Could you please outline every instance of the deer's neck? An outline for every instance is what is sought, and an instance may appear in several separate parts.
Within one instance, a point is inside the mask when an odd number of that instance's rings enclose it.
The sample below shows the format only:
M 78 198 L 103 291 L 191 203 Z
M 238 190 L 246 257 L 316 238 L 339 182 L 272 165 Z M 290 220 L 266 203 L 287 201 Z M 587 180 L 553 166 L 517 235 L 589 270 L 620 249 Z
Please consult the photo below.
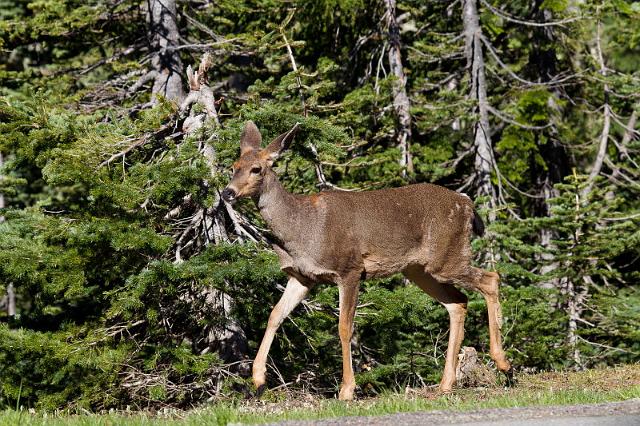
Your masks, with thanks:
M 269 226 L 275 236 L 281 241 L 290 241 L 298 234 L 299 216 L 300 210 L 298 205 L 299 201 L 296 196 L 288 192 L 282 185 L 273 171 L 269 170 L 266 174 L 263 181 L 260 195 L 257 198 L 257 205 L 262 216 Z

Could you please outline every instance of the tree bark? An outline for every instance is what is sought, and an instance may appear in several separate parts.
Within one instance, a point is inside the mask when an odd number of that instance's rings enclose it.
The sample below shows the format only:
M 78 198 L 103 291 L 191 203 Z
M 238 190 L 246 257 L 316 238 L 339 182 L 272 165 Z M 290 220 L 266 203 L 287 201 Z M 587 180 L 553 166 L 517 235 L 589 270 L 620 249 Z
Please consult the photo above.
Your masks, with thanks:
M 536 179 L 537 193 L 543 197 L 534 201 L 534 215 L 551 217 L 550 200 L 560 195 L 554 185 L 562 181 L 570 170 L 564 145 L 559 141 L 560 137 L 556 127 L 552 125 L 548 131 L 550 137 L 542 144 L 540 135 L 536 134 L 536 144 L 538 151 L 544 162 L 544 166 L 533 164 L 532 172 Z M 530 80 L 537 79 L 542 84 L 550 84 L 558 74 L 558 64 L 556 48 L 557 40 L 554 26 L 543 26 L 531 29 L 533 36 L 532 51 L 530 55 L 530 61 L 534 68 L 529 76 Z M 555 271 L 559 266 L 554 254 L 558 250 L 552 239 L 557 236 L 552 230 L 545 228 L 540 230 L 540 245 L 544 248 L 538 258 L 541 262 L 540 273 L 544 275 Z M 548 107 L 556 116 L 561 117 L 564 113 L 564 107 L 555 100 L 563 98 L 563 94 L 559 87 L 551 85 L 547 89 L 552 95 L 548 101 Z M 536 21 L 542 25 L 553 22 L 553 15 L 550 10 L 545 9 L 541 0 L 537 0 L 531 8 L 535 13 Z M 561 289 L 561 282 L 559 278 L 551 278 L 539 283 L 539 287 Z
M 149 33 L 153 55 L 151 62 L 153 68 L 150 72 L 154 79 L 152 91 L 153 103 L 158 103 L 157 95 L 161 95 L 167 99 L 180 104 L 184 97 L 182 75 L 184 71 L 182 62 L 176 48 L 179 44 L 179 33 L 177 21 L 176 0 L 147 0 L 148 6 L 147 16 L 149 27 Z
M 554 271 L 558 268 L 558 263 L 554 260 L 555 256 L 550 252 L 556 251 L 556 246 L 553 242 L 554 233 L 549 229 L 545 228 L 540 231 L 540 244 L 545 250 L 540 256 L 541 264 L 540 273 L 544 275 Z M 542 186 L 542 194 L 544 198 L 544 204 L 545 210 L 544 215 L 548 216 L 552 215 L 549 209 L 549 200 L 559 195 L 558 192 L 554 187 L 548 176 Z M 550 289 L 560 287 L 560 282 L 558 278 L 553 278 L 544 281 L 539 284 L 540 287 Z
M 248 348 L 247 339 L 244 331 L 231 313 L 234 303 L 230 295 L 220 290 L 213 288 L 202 289 L 201 296 L 205 298 L 206 302 L 222 312 L 226 321 L 225 326 L 212 328 L 207 334 L 205 351 L 216 349 L 225 362 L 234 362 L 246 359 Z M 188 114 L 183 123 L 183 131 L 186 136 L 192 134 L 202 127 L 207 120 L 213 122 L 217 128 L 221 126 L 215 103 L 215 97 L 208 80 L 208 71 L 212 64 L 212 59 L 209 53 L 205 53 L 196 72 L 189 66 L 186 73 L 190 91 L 180 106 L 180 111 L 183 116 Z M 204 182 L 207 188 L 218 193 L 213 206 L 209 208 L 203 208 L 201 214 L 203 218 L 202 227 L 205 245 L 225 242 L 229 241 L 226 231 L 225 212 L 236 226 L 238 213 L 231 206 L 220 199 L 218 188 L 212 188 L 209 179 Z M 219 172 L 216 163 L 216 155 L 212 146 L 203 142 L 201 146 L 201 152 L 210 169 L 212 178 Z M 193 113 L 192 108 L 194 104 L 199 104 L 204 108 L 205 112 L 198 114 Z M 238 368 L 242 374 L 248 372 L 248 366 L 241 363 Z M 239 240 L 242 241 L 242 232 L 237 225 L 236 230 Z M 209 236 L 210 230 L 214 235 L 213 241 Z
M 485 76 L 485 66 L 481 40 L 482 32 L 480 26 L 478 13 L 475 0 L 463 0 L 463 21 L 465 40 L 465 53 L 467 61 L 467 66 L 471 75 L 471 87 L 470 98 L 477 102 L 476 111 L 479 117 L 474 126 L 475 166 L 477 195 L 489 197 L 488 206 L 492 209 L 497 205 L 495 190 L 491 182 L 491 173 L 494 167 L 494 160 L 489 119 L 489 106 L 487 96 L 487 88 Z M 495 220 L 495 214 L 490 210 L 489 221 Z
M 14 287 L 12 283 L 10 283 L 7 287 L 7 313 L 9 317 L 14 317 L 16 314 L 16 300 Z
M 14 286 L 11 282 L 7 287 L 6 292 L 6 296 L 2 299 L 6 301 L 7 313 L 8 317 L 14 317 L 16 314 L 16 302 Z M 4 195 L 0 186 L 0 209 L 4 209 L 6 207 Z M 4 158 L 2 152 L 0 152 L 0 172 L 4 164 Z M 5 221 L 5 217 L 0 213 L 0 223 L 3 223 Z M 3 175 L 0 173 L 0 180 L 3 180 Z
M 393 85 L 393 106 L 399 122 L 399 128 L 397 131 L 397 144 L 401 152 L 401 157 L 399 162 L 402 169 L 402 175 L 405 179 L 408 174 L 413 172 L 413 165 L 410 151 L 411 131 L 410 101 L 406 89 L 406 77 L 404 73 L 401 54 L 401 44 L 399 27 L 396 18 L 396 0 L 385 0 L 387 24 L 389 43 L 388 59 L 391 73 L 395 76 L 396 80 Z
M 587 180 L 587 185 L 582 192 L 582 197 L 586 198 L 592 189 L 596 178 L 599 174 L 602 168 L 607 152 L 607 147 L 609 138 L 612 112 L 608 102 L 610 90 L 609 86 L 605 81 L 604 86 L 603 125 L 597 154 Z M 601 45 L 602 23 L 598 20 L 596 35 L 596 42 L 594 56 L 598 63 L 600 73 L 605 80 L 607 76 L 607 68 L 604 62 Z
M 566 279 L 565 288 L 568 298 L 568 305 L 567 307 L 569 319 L 568 326 L 568 342 L 572 352 L 572 359 L 578 368 L 582 368 L 582 359 L 581 352 L 577 344 L 578 342 L 578 322 L 581 318 L 582 308 L 582 303 L 585 296 L 576 288 L 576 284 L 570 279 Z
M 622 154 L 629 157 L 626 147 L 631 141 L 634 137 L 634 133 L 637 120 L 637 112 L 635 109 L 631 114 L 631 115 L 626 126 L 625 132 L 622 139 L 621 144 L 623 148 L 624 152 Z
M 6 207 L 4 193 L 3 194 L 1 187 L 0 190 L 0 209 L 4 209 Z M 0 170 L 1 170 L 4 164 L 4 158 L 2 152 L 0 152 Z M 4 222 L 5 218 L 4 217 L 0 212 L 0 223 Z M 2 181 L 3 177 L 0 173 L 0 181 L 1 179 Z

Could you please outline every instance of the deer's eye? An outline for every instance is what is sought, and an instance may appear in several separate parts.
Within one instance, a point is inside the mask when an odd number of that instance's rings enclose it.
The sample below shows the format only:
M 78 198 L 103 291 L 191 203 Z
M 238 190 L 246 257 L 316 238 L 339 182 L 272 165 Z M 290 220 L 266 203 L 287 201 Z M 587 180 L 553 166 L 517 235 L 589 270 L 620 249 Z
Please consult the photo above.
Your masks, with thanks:
M 259 166 L 253 166 L 250 171 L 253 174 L 259 174 L 261 172 L 262 168 Z

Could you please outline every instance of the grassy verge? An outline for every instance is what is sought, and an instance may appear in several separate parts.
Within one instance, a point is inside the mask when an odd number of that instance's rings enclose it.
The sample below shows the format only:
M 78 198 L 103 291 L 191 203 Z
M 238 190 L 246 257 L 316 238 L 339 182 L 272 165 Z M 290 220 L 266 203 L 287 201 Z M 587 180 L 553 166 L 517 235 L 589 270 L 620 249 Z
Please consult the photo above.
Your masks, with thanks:
M 132 425 L 225 425 L 229 423 L 261 423 L 297 419 L 312 419 L 356 415 L 380 415 L 401 412 L 441 410 L 464 410 L 545 405 L 585 404 L 640 398 L 640 365 L 630 365 L 616 368 L 565 373 L 545 373 L 533 375 L 520 375 L 516 386 L 510 389 L 494 388 L 472 389 L 461 389 L 450 395 L 441 395 L 434 391 L 413 391 L 406 394 L 389 394 L 348 403 L 333 400 L 321 399 L 308 395 L 277 393 L 268 394 L 264 400 L 257 401 L 226 402 L 185 412 L 171 412 L 167 414 L 135 413 L 122 413 L 67 415 L 46 413 L 34 413 L 10 411 L 0 412 L 0 425 Z

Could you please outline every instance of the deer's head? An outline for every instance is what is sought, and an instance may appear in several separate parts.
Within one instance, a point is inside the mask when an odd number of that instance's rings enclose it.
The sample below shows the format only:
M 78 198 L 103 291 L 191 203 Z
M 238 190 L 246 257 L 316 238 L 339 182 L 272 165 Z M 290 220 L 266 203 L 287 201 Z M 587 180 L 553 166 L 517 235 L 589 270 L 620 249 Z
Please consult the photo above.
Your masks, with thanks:
M 289 145 L 293 139 L 298 129 L 298 123 L 290 130 L 274 139 L 267 147 L 261 149 L 262 137 L 257 127 L 251 120 L 245 124 L 241 137 L 240 146 L 240 158 L 233 164 L 232 179 L 221 194 L 222 198 L 229 203 L 241 198 L 259 195 L 265 175 L 271 168 L 274 162 Z

